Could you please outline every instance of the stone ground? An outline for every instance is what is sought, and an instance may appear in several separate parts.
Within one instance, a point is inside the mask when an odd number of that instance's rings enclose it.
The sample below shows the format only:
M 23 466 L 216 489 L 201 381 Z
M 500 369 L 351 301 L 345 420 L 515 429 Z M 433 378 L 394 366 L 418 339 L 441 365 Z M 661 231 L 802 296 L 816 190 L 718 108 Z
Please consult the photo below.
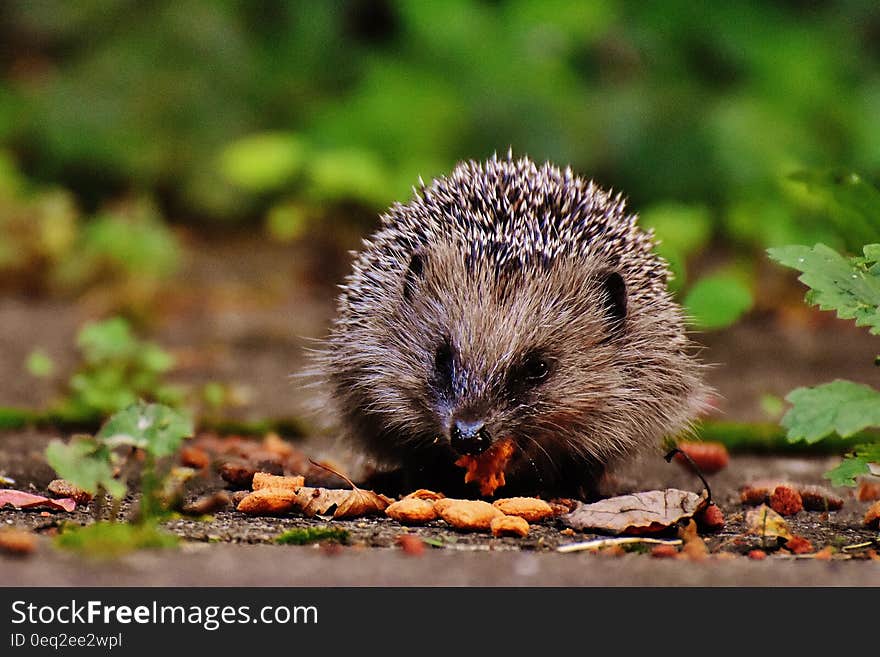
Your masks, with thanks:
M 454 532 L 438 521 L 420 529 L 407 529 L 388 519 L 340 522 L 351 533 L 348 546 L 274 546 L 272 539 L 287 528 L 325 522 L 295 518 L 251 518 L 232 510 L 216 513 L 211 520 L 174 519 L 166 527 L 185 539 L 181 549 L 138 552 L 113 561 L 91 561 L 53 549 L 51 538 L 62 517 L 30 511 L 0 510 L 0 523 L 33 529 L 41 534 L 38 553 L 25 558 L 0 557 L 0 585 L 38 586 L 53 585 L 629 585 L 857 585 L 880 586 L 880 562 L 849 558 L 843 547 L 878 538 L 860 524 L 867 504 L 855 500 L 849 490 L 839 489 L 846 501 L 842 510 L 826 514 L 802 512 L 791 520 L 794 532 L 811 540 L 816 549 L 830 545 L 839 551 L 833 561 L 820 561 L 775 555 L 760 563 L 744 557 L 696 562 L 653 559 L 644 554 L 608 555 L 554 552 L 556 546 L 594 536 L 564 536 L 555 521 L 535 525 L 525 540 Z M 324 331 L 332 311 L 333 285 L 345 268 L 324 266 L 340 255 L 304 247 L 281 247 L 246 238 L 232 243 L 198 243 L 190 251 L 190 262 L 151 330 L 157 341 L 173 349 L 182 365 L 175 377 L 186 384 L 214 380 L 237 383 L 249 402 L 230 412 L 242 419 L 300 415 L 308 402 L 288 376 L 302 365 L 303 347 Z M 880 385 L 878 371 L 870 366 L 877 349 L 876 339 L 843 323 L 801 314 L 779 321 L 759 312 L 733 330 L 696 337 L 706 346 L 702 358 L 714 366 L 708 377 L 720 393 L 719 410 L 727 419 L 768 421 L 759 399 L 765 394 L 783 395 L 794 386 L 819 383 L 838 377 Z M 36 407 L 49 403 L 76 360 L 72 341 L 78 326 L 97 311 L 88 303 L 7 295 L 0 297 L 0 404 Z M 734 454 L 728 468 L 710 478 L 714 497 L 728 520 L 723 530 L 706 538 L 711 551 L 740 555 L 761 544 L 761 538 L 742 538 L 743 511 L 738 494 L 740 485 L 759 478 L 787 479 L 803 483 L 823 483 L 822 474 L 836 462 L 836 457 Z M 41 456 L 49 439 L 67 436 L 52 430 L 0 431 L 0 474 L 15 479 L 19 488 L 43 490 L 53 475 Z M 612 484 L 619 492 L 675 487 L 699 491 L 701 483 L 676 464 L 669 465 L 656 454 L 642 457 L 618 470 Z M 44 347 L 59 365 L 50 381 L 36 381 L 23 373 L 22 364 L 35 345 Z M 442 544 L 417 557 L 406 555 L 395 542 L 402 532 L 414 533 Z M 314 437 L 305 449 L 312 455 L 345 463 L 350 457 L 333 442 Z M 79 509 L 68 519 L 86 523 L 89 514 Z

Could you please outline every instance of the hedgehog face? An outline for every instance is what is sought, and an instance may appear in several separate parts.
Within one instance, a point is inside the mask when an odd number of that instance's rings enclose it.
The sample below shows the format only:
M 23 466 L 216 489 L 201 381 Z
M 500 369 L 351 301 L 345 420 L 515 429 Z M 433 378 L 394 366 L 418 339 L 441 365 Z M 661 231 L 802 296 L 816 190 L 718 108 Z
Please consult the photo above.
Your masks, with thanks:
M 462 257 L 461 247 L 452 244 L 430 247 L 414 254 L 403 276 L 399 306 L 388 313 L 387 327 L 403 325 L 392 362 L 408 364 L 408 370 L 388 377 L 395 398 L 413 400 L 407 412 L 424 431 L 422 439 L 447 444 L 455 454 L 476 454 L 501 438 L 513 438 L 525 458 L 526 466 L 540 470 L 535 461 L 546 461 L 551 467 L 559 454 L 588 453 L 608 448 L 609 419 L 620 417 L 619 391 L 625 389 L 625 364 L 621 358 L 621 339 L 628 330 L 626 285 L 621 275 L 595 259 L 590 263 L 563 258 L 548 262 L 535 258 L 527 267 L 500 267 L 491 261 Z

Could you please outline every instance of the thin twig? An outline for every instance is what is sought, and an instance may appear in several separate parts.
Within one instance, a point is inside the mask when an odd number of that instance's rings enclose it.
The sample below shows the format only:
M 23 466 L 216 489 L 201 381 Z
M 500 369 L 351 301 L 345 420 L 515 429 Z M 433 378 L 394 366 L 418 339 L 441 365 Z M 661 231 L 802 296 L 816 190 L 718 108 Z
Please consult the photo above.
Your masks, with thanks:
M 620 537 L 618 538 L 598 539 L 590 541 L 567 544 L 557 547 L 557 552 L 565 553 L 589 550 L 596 550 L 617 545 L 642 543 L 645 544 L 655 544 L 677 546 L 684 542 L 680 539 L 668 539 L 670 540 L 638 537 Z

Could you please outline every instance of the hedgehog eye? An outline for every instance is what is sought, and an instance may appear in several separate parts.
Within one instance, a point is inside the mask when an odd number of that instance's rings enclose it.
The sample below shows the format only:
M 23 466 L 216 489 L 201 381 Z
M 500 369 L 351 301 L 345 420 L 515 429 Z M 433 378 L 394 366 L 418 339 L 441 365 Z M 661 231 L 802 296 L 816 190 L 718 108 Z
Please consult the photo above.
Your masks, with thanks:
M 538 353 L 534 352 L 527 355 L 519 369 L 518 374 L 519 379 L 529 385 L 533 386 L 541 383 L 549 376 L 552 365 L 549 359 Z
M 434 363 L 435 372 L 438 380 L 444 384 L 450 384 L 453 373 L 453 353 L 451 345 L 448 341 L 444 341 L 437 348 L 435 352 Z

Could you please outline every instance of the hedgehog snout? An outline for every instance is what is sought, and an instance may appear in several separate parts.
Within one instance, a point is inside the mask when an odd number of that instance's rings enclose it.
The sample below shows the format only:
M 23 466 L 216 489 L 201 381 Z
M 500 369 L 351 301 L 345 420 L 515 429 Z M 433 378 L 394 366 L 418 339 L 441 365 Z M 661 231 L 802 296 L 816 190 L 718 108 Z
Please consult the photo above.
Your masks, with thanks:
M 454 450 L 463 455 L 473 455 L 481 453 L 491 445 L 491 436 L 484 423 L 480 420 L 474 421 L 454 419 L 449 430 L 450 444 Z

